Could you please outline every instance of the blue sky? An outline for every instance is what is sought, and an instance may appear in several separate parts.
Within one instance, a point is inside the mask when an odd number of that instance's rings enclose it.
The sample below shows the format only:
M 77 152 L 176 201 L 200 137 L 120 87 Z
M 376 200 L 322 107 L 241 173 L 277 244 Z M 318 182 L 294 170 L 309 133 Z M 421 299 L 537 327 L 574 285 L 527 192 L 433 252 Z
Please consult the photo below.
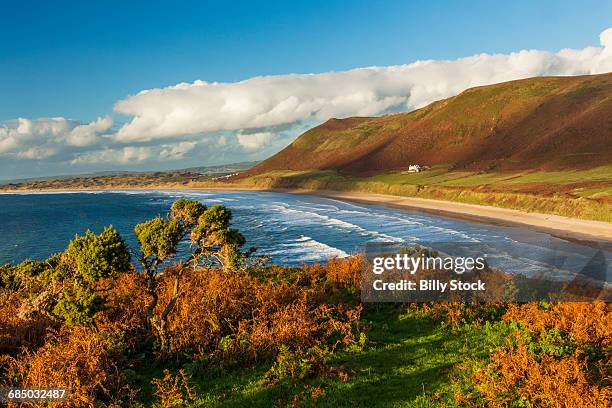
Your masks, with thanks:
M 600 46 L 599 34 L 612 25 L 612 1 L 602 1 L 424 2 L 397 1 L 362 1 L 208 2 L 204 1 L 146 2 L 21 1 L 0 3 L 0 48 L 0 121 L 7 128 L 16 127 L 14 120 L 59 117 L 71 121 L 56 134 L 110 115 L 113 125 L 99 125 L 99 134 L 115 132 L 125 123 L 144 114 L 142 105 L 136 105 L 117 111 L 115 104 L 141 91 L 197 81 L 232 83 L 258 76 L 345 71 L 360 67 L 401 65 L 420 60 L 451 60 L 483 53 L 504 54 L 522 50 L 558 51 L 563 48 L 581 49 Z M 170 132 L 156 130 L 151 137 L 128 134 L 120 141 L 138 149 L 164 145 L 169 148 L 178 143 L 198 143 L 207 138 L 232 140 L 240 135 L 256 134 L 260 143 L 251 143 L 246 159 L 260 158 L 285 145 L 301 130 L 324 119 L 323 108 L 308 117 L 292 121 L 265 121 L 227 126 L 184 127 L 185 134 L 172 124 Z M 176 167 L 178 159 L 161 165 L 154 154 L 135 166 L 111 160 L 87 167 L 84 160 L 74 162 L 75 155 L 86 153 L 85 146 L 103 146 L 90 140 L 71 144 L 70 155 L 58 148 L 63 154 L 20 154 L 36 161 L 36 166 L 0 165 L 0 178 L 48 172 L 57 173 L 116 167 L 127 168 Z M 184 166 L 216 161 L 195 155 Z M 223 156 L 222 161 L 239 160 L 242 156 L 236 152 Z M 331 112 L 340 116 L 360 113 L 360 109 Z M 403 107 L 382 105 L 379 113 Z M 104 149 L 117 149 L 108 137 Z M 9 160 L 20 152 L 6 148 Z M 143 125 L 136 130 L 146 133 L 150 126 Z M 267 143 L 268 149 L 257 150 L 252 148 Z M 540 70 L 533 74 L 558 73 Z

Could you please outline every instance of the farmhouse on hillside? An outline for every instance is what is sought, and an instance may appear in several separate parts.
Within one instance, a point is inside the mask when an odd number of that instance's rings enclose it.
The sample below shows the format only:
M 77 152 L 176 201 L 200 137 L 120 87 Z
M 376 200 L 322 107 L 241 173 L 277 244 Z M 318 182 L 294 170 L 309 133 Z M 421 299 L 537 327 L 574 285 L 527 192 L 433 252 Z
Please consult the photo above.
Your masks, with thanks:
M 410 166 L 409 164 L 408 171 L 410 173 L 417 173 L 429 169 L 429 167 L 427 166 L 423 166 L 416 164 L 411 164 Z

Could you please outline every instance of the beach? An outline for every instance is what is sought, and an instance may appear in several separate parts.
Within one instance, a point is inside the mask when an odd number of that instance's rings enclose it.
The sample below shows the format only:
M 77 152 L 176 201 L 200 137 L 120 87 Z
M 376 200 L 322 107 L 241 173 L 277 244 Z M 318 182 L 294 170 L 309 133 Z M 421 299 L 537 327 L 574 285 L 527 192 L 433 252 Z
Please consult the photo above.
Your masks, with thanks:
M 310 194 L 343 200 L 382 205 L 398 208 L 402 208 L 414 210 L 422 210 L 435 213 L 489 223 L 502 223 L 506 225 L 526 225 L 538 230 L 553 233 L 561 238 L 588 239 L 612 241 L 612 223 L 572 218 L 548 214 L 526 212 L 512 209 L 439 200 L 395 196 L 379 194 L 355 192 L 294 190 L 278 190 L 290 193 L 303 194 Z

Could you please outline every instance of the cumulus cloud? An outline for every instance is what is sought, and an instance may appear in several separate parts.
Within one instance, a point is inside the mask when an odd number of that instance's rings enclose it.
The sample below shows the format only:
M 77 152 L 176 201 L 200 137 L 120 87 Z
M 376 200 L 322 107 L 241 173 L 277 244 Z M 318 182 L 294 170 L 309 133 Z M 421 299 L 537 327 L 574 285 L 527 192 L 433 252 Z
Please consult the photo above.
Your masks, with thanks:
M 198 143 L 194 141 L 184 141 L 176 144 L 164 144 L 157 146 L 131 146 L 111 148 L 112 147 L 106 147 L 97 150 L 76 154 L 74 158 L 69 162 L 72 164 L 95 164 L 106 163 L 110 164 L 135 165 L 143 162 L 152 161 L 165 161 L 178 160 L 184 157 L 184 155 L 194 149 Z
M 98 141 L 98 134 L 107 131 L 114 124 L 111 116 L 99 117 L 96 121 L 86 124 L 77 126 L 71 130 L 66 138 L 66 140 L 69 145 L 82 147 L 96 144 Z
M 100 134 L 109 130 L 113 124 L 111 116 L 99 117 L 95 122 L 84 124 L 61 117 L 49 118 L 40 118 L 32 120 L 23 117 L 0 126 L 0 154 L 12 154 L 23 159 L 41 159 L 55 155 L 70 147 L 83 147 L 93 145 L 99 142 Z
M 96 164 L 100 163 L 117 164 L 133 164 L 147 160 L 153 155 L 153 147 L 137 147 L 129 146 L 116 149 L 110 148 L 106 148 L 99 150 L 78 154 L 71 160 L 71 164 Z
M 224 130 L 263 129 L 309 120 L 322 121 L 332 117 L 360 116 L 374 115 L 394 110 L 411 110 L 456 94 L 470 87 L 535 76 L 594 74 L 612 71 L 612 29 L 608 29 L 600 34 L 601 47 L 589 47 L 579 50 L 565 49 L 556 53 L 536 50 L 525 50 L 507 54 L 482 54 L 455 60 L 437 60 L 419 61 L 405 65 L 363 68 L 347 71 L 316 74 L 263 76 L 232 83 L 210 83 L 199 80 L 192 83 L 183 83 L 170 87 L 145 90 L 116 103 L 115 112 L 131 116 L 131 121 L 120 128 L 115 138 L 125 143 Z
M 174 145 L 164 145 L 161 149 L 159 155 L 161 159 L 168 160 L 177 160 L 183 158 L 185 154 L 192 150 L 197 146 L 197 142 L 191 141 L 185 141 Z
M 237 134 L 237 139 L 239 144 L 244 148 L 248 150 L 256 150 L 270 144 L 273 136 L 272 132 L 257 132 L 259 133 L 247 134 Z

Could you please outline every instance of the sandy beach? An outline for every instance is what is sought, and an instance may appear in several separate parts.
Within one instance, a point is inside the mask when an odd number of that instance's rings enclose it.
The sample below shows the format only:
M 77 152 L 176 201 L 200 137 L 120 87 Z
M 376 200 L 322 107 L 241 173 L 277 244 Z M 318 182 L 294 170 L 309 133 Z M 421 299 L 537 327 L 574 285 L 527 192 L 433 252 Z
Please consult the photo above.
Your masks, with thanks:
M 512 209 L 438 200 L 356 192 L 321 191 L 299 190 L 277 190 L 285 192 L 300 194 L 311 194 L 343 200 L 415 210 L 423 210 L 449 216 L 462 218 L 489 223 L 509 225 L 525 225 L 538 230 L 546 231 L 563 238 L 584 239 L 612 241 L 612 223 L 571 218 L 556 215 L 537 213 L 530 213 Z

